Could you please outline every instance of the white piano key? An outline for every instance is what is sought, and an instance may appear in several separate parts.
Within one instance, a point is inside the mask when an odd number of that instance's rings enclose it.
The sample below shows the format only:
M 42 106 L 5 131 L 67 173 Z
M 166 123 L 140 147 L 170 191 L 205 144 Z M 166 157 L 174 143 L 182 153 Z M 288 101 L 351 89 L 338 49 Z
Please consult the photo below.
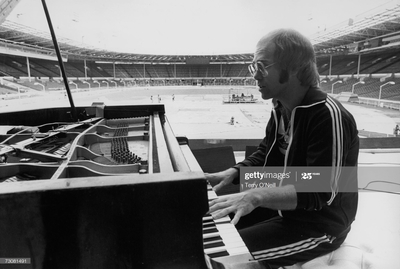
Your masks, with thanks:
M 205 253 L 209 255 L 226 251 L 230 255 L 228 256 L 245 254 L 251 255 L 236 228 L 232 223 L 231 225 L 231 220 L 228 216 L 215 220 L 213 219 L 211 215 L 206 215 L 208 216 L 203 217 L 203 223 L 210 224 L 211 222 L 215 222 L 215 227 L 211 225 L 203 228 L 204 233 L 203 234 L 204 239 L 216 239 L 209 242 L 204 243 L 204 249 Z M 208 186 L 208 196 L 209 200 L 216 199 L 218 197 L 209 184 Z M 219 236 L 225 245 L 216 247 L 209 248 L 207 245 L 209 245 L 213 242 L 218 242 Z M 219 232 L 207 232 L 216 228 Z

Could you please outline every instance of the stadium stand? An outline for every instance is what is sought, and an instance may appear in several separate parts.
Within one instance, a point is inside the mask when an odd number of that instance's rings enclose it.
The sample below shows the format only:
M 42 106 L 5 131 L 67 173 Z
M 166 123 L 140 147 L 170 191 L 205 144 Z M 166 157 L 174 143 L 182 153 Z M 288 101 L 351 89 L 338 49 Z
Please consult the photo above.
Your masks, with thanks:
M 173 64 L 169 63 L 161 64 L 128 64 L 98 63 L 94 61 L 86 61 L 86 73 L 84 60 L 72 60 L 64 63 L 67 76 L 76 80 L 72 81 L 77 84 L 79 88 L 88 88 L 88 84 L 85 84 L 79 80 L 87 80 L 91 88 L 99 85 L 90 79 L 98 78 L 107 79 L 115 78 L 111 86 L 125 86 L 121 81 L 132 78 L 136 79 L 133 84 L 137 86 L 195 85 L 229 85 L 233 86 L 244 85 L 255 85 L 255 81 L 250 77 L 247 68 L 247 63 L 241 64 L 217 64 L 199 65 Z M 324 57 L 318 58 L 318 67 L 322 76 L 321 83 L 321 88 L 328 93 L 337 94 L 341 92 L 351 92 L 353 85 L 359 81 L 358 75 L 364 83 L 354 87 L 354 93 L 361 97 L 372 98 L 378 98 L 380 86 L 390 79 L 396 83 L 392 85 L 387 85 L 382 92 L 381 99 L 400 101 L 399 79 L 394 71 L 400 70 L 400 53 L 392 53 L 362 56 L 363 61 L 360 62 L 360 70 L 373 71 L 378 72 L 371 74 L 365 73 L 357 74 L 357 57 L 353 55 L 334 57 L 329 78 L 330 57 Z M 35 83 L 42 83 L 48 91 L 63 88 L 59 81 L 52 78 L 60 78 L 60 71 L 55 61 L 33 58 L 29 60 L 31 78 L 36 78 L 30 81 L 18 80 L 21 85 L 36 90 L 42 90 L 41 86 L 35 85 Z M 1 54 L 0 59 L 0 73 L 2 77 L 24 78 L 28 77 L 27 60 L 22 57 Z M 332 83 L 336 84 L 332 92 Z M 41 78 L 47 78 L 44 83 Z M 378 77 L 373 75 L 382 74 Z M 105 84 L 99 86 L 104 88 Z M 334 83 L 341 80 L 341 83 Z

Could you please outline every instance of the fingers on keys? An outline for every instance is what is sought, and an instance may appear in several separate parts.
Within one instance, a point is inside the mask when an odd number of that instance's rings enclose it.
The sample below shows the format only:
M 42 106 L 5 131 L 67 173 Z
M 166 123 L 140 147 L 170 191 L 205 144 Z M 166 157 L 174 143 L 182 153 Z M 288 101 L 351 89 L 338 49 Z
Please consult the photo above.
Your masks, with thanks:
M 222 218 L 230 214 L 231 213 L 235 213 L 235 207 L 230 203 L 226 201 L 224 200 L 226 199 L 217 199 L 210 202 L 209 207 L 210 208 L 208 213 L 212 215 L 213 218 L 216 219 Z
M 240 211 L 236 212 L 231 222 L 231 224 L 236 225 L 239 221 L 241 217 L 241 215 L 242 215 Z

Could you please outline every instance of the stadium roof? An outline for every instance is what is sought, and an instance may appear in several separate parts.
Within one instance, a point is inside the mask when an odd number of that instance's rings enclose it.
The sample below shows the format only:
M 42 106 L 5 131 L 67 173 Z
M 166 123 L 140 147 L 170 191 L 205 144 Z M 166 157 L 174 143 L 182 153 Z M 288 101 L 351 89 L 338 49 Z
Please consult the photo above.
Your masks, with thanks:
M 179 63 L 185 63 L 187 58 L 196 57 L 208 58 L 212 62 L 246 62 L 251 61 L 253 54 L 249 53 L 245 54 L 215 55 L 203 55 L 199 56 L 191 55 L 161 55 L 141 54 L 123 53 L 104 50 L 89 46 L 87 47 L 81 45 L 74 41 L 64 38 L 56 37 L 62 54 L 67 55 L 69 59 L 82 59 L 102 61 L 140 62 L 153 63 L 170 63 L 174 62 Z M 6 20 L 0 27 L 0 46 L 13 46 L 23 48 L 27 50 L 31 50 L 37 53 L 54 55 L 54 47 L 53 42 L 49 33 L 41 31 Z
M 312 36 L 311 39 L 317 54 L 327 54 L 342 51 L 344 47 L 352 43 L 362 42 L 365 41 L 388 35 L 399 34 L 400 30 L 400 5 L 398 4 L 392 7 L 384 9 L 377 13 L 371 14 L 364 14 L 365 16 L 359 20 L 349 20 L 333 27 L 322 32 L 319 32 Z
M 368 40 L 387 35 L 400 34 L 400 4 L 393 7 L 367 16 L 359 20 L 349 21 L 335 26 L 318 33 L 310 37 L 318 56 L 319 55 L 329 55 L 339 53 L 343 53 L 344 49 L 350 44 Z M 206 58 L 212 63 L 234 63 L 251 62 L 253 53 L 216 55 L 159 55 L 145 54 L 123 53 L 99 49 L 91 46 L 84 46 L 74 41 L 61 37 L 57 37 L 60 49 L 63 55 L 71 59 L 82 59 L 99 61 L 122 62 L 149 63 L 186 63 L 187 58 Z M 0 26 L 0 47 L 17 50 L 29 51 L 36 54 L 45 55 L 55 55 L 53 42 L 49 33 L 25 26 L 6 20 Z

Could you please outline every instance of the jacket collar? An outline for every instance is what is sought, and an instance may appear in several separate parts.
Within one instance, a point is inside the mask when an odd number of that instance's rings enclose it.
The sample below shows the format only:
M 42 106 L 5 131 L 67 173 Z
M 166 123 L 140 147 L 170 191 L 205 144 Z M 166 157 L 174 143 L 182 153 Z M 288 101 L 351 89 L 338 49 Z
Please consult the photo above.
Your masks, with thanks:
M 328 94 L 320 90 L 320 88 L 316 87 L 310 87 L 304 97 L 302 101 L 297 107 L 305 106 L 309 106 L 314 104 L 319 103 L 323 101 L 326 101 L 327 95 Z M 273 100 L 272 98 L 272 103 L 275 109 L 281 106 L 283 106 L 282 105 L 279 100 L 274 98 Z
M 326 101 L 327 95 L 328 94 L 320 90 L 320 88 L 316 87 L 310 87 L 307 92 L 300 105 L 298 106 L 308 106 L 316 103 L 320 103 L 322 101 Z

